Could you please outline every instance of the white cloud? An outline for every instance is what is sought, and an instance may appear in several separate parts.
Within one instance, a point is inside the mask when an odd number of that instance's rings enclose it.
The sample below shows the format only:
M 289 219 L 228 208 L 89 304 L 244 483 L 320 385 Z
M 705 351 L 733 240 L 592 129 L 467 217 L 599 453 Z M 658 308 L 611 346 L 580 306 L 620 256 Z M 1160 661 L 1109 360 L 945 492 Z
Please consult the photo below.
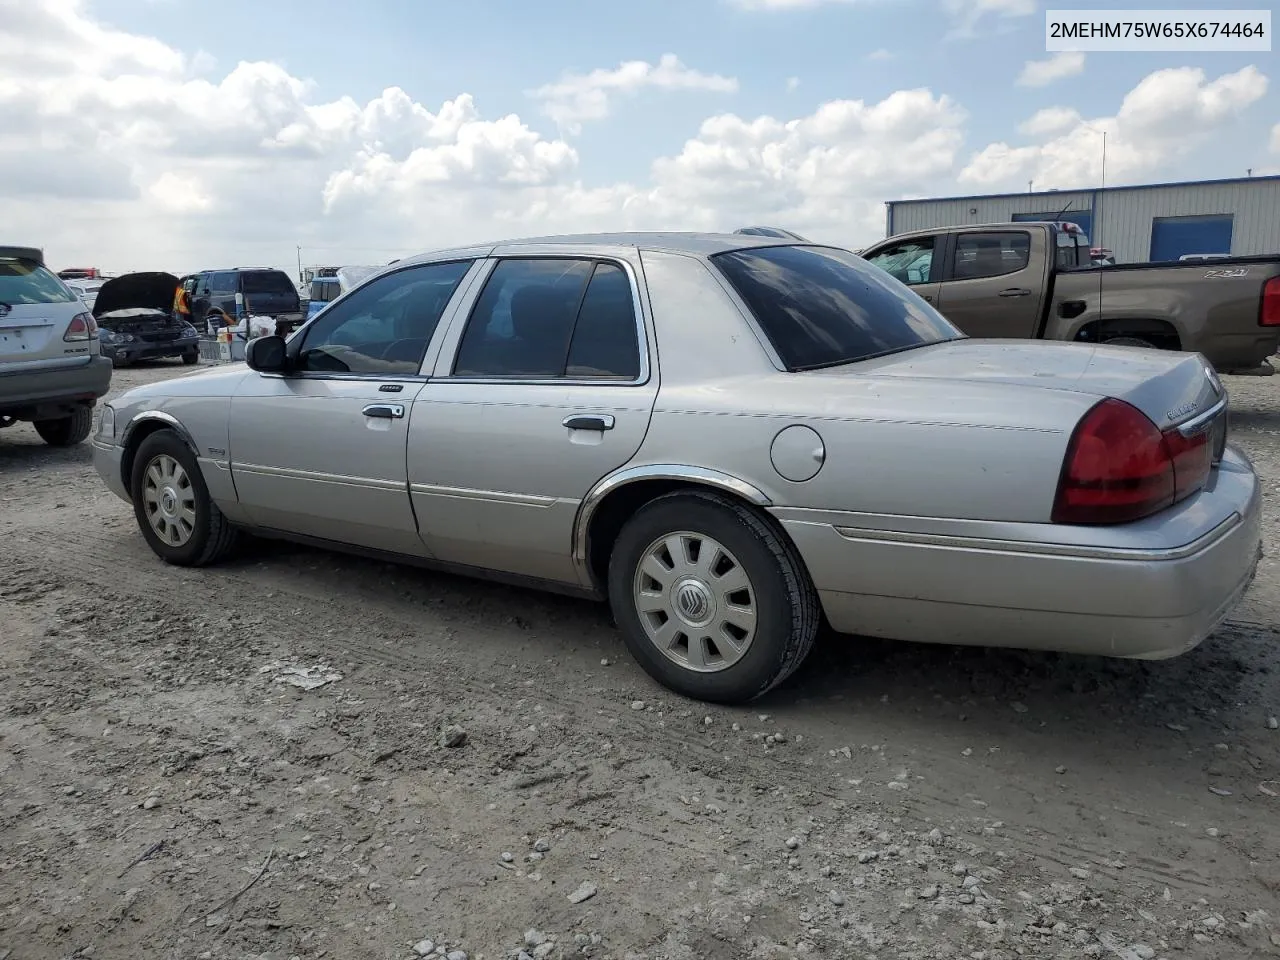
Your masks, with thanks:
M 619 184 L 589 190 L 575 181 L 568 163 L 552 178 L 508 198 L 498 217 L 521 232 L 554 229 L 612 228 L 725 229 L 756 221 L 798 225 L 846 240 L 852 236 L 873 237 L 883 229 L 883 199 L 920 179 L 945 174 L 955 162 L 962 140 L 963 110 L 949 98 L 921 89 L 894 93 L 877 104 L 854 100 L 828 102 L 808 116 L 786 121 L 766 115 L 747 120 L 731 113 L 708 118 L 677 155 L 654 161 L 648 185 Z M 325 192 L 331 211 L 384 209 L 386 216 L 413 222 L 440 215 L 439 203 L 454 203 L 432 194 L 432 181 L 421 173 L 421 163 L 366 156 L 358 172 L 345 171 L 331 180 Z M 472 195 L 488 205 L 498 199 L 491 187 Z
M 1016 82 L 1020 86 L 1042 87 L 1063 79 L 1084 73 L 1085 64 L 1085 54 L 1081 52 L 1061 52 L 1043 60 L 1034 60 L 1026 62 Z
M 867 60 L 879 62 L 891 60 L 895 56 L 892 52 L 884 48 L 880 48 L 873 51 L 867 55 Z
M 202 183 L 195 177 L 166 172 L 149 186 L 148 192 L 162 210 L 178 214 L 205 211 L 213 207 L 213 199 L 204 188 Z
M 1037 8 L 1037 0 L 942 0 L 943 9 L 955 20 L 955 26 L 952 36 L 970 37 L 974 35 L 979 22 L 989 17 L 999 20 L 1007 20 L 1031 15 L 1035 13 Z
M 861 2 L 861 0 L 729 0 L 733 5 L 747 9 L 780 10 L 811 8 L 830 3 L 852 3 Z
M 487 113 L 471 95 L 460 91 L 442 103 L 424 104 L 396 86 L 366 100 L 318 97 L 315 85 L 270 62 L 225 63 L 96 24 L 75 0 L 50 0 L 17 6 L 0 33 L 0 204 L 7 236 L 44 246 L 54 263 L 89 262 L 110 269 L 167 269 L 177 272 L 231 262 L 293 264 L 298 243 L 308 262 L 379 262 L 420 250 L 506 236 L 598 229 L 731 229 L 749 223 L 776 223 L 817 239 L 860 247 L 883 234 L 885 199 L 956 192 L 956 175 L 983 186 L 1072 185 L 1095 180 L 1101 128 L 1109 130 L 1108 180 L 1145 175 L 1170 164 L 1200 138 L 1211 138 L 1266 92 L 1266 79 L 1253 67 L 1211 80 L 1198 71 L 1158 71 L 1136 86 L 1113 116 L 1089 119 L 1065 107 L 1044 108 L 1022 126 L 1023 141 L 965 150 L 966 111 L 954 99 L 930 89 L 901 90 L 877 100 L 842 99 L 777 116 L 724 112 L 708 118 L 677 148 L 623 182 L 609 179 L 576 145 L 540 127 L 541 118 Z M 700 75 L 671 58 L 562 78 L 553 100 L 576 116 L 611 109 L 614 99 L 644 88 L 687 89 Z
M 1072 108 L 1058 107 L 1049 107 L 1039 111 L 1019 126 L 1019 131 L 1025 135 L 1034 138 L 1049 138 L 1060 135 L 1077 126 L 1083 121 L 1078 111 Z
M 1280 122 L 1272 128 L 1270 140 L 1270 152 L 1280 154 Z
M 799 87 L 801 82 L 798 77 L 792 76 L 787 79 L 786 84 L 786 89 L 788 93 L 793 92 Z
M 1042 110 L 1021 126 L 1023 133 L 1041 142 L 1020 146 L 996 142 L 975 153 L 959 175 L 961 181 L 986 188 L 1011 187 L 1031 179 L 1045 187 L 1074 187 L 1097 182 L 1102 174 L 1102 132 L 1107 131 L 1107 182 L 1129 182 L 1156 174 L 1236 120 L 1244 110 L 1265 96 L 1269 80 L 1252 65 L 1209 81 L 1199 68 L 1173 68 L 1152 72 L 1124 97 L 1116 116 L 1087 119 L 1064 107 Z
M 602 119 L 609 114 L 611 94 L 632 94 L 643 88 L 667 90 L 697 90 L 720 93 L 732 93 L 738 91 L 738 82 L 735 78 L 701 72 L 683 65 L 674 54 L 664 54 L 656 65 L 643 61 L 628 61 L 611 70 L 597 69 L 585 74 L 566 74 L 559 80 L 531 91 L 530 95 L 541 102 L 544 114 L 575 133 L 584 121 Z

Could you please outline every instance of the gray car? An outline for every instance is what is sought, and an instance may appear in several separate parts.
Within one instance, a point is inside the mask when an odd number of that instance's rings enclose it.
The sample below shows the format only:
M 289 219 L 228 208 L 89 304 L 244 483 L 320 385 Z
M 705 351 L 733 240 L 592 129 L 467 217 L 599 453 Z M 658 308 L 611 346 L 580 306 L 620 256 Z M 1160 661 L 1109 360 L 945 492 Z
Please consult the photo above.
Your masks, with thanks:
M 109 391 L 112 363 L 101 355 L 96 320 L 78 295 L 44 265 L 42 251 L 36 248 L 0 247 L 0 429 L 28 420 L 47 444 L 64 447 L 85 441 L 91 431 L 94 403 Z
M 1181 654 L 1208 636 L 1250 584 L 1260 551 L 1260 485 L 1247 459 L 1226 444 L 1226 391 L 1200 355 L 1081 344 L 969 340 L 923 300 L 880 269 L 844 249 L 748 235 L 624 234 L 546 238 L 468 247 L 402 260 L 355 287 L 291 337 L 252 340 L 245 364 L 132 390 L 107 406 L 94 445 L 98 473 L 134 510 L 144 538 L 166 562 L 202 566 L 228 554 L 241 530 L 608 599 L 629 649 L 650 674 L 677 692 L 711 701 L 745 702 L 776 686 L 803 662 L 824 619 L 837 632 L 945 643 L 1022 647 L 1154 659 Z

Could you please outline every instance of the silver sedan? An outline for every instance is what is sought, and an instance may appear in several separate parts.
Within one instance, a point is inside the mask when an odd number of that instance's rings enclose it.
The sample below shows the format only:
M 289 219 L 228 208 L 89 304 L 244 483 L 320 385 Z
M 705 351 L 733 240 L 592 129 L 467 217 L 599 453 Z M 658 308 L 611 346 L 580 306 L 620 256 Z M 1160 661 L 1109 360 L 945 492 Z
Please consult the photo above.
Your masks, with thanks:
M 836 632 L 930 642 L 1006 646 L 1155 659 L 1183 653 L 1210 634 L 1248 587 L 1260 552 L 1260 486 L 1248 460 L 1226 443 L 1226 391 L 1199 355 L 1077 344 L 967 339 L 917 295 L 850 251 L 753 235 L 624 234 L 544 238 L 450 250 L 398 261 L 336 300 L 287 340 L 268 336 L 249 343 L 246 363 L 132 390 L 105 407 L 94 446 L 99 475 L 131 507 L 152 550 L 167 562 L 198 567 L 228 555 L 242 530 L 607 599 L 631 653 L 656 680 L 692 698 L 745 702 L 781 683 L 805 659 L 824 620 Z

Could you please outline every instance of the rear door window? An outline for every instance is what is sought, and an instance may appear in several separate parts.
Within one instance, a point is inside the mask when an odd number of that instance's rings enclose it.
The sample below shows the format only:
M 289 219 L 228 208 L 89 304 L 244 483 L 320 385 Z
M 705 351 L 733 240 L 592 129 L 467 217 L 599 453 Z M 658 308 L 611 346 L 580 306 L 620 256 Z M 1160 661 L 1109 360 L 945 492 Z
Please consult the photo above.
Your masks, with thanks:
M 563 376 L 576 316 L 596 263 L 587 259 L 553 258 L 509 258 L 498 263 L 487 280 L 468 321 L 455 360 L 453 376 L 531 379 L 559 378 Z
M 475 305 L 462 338 L 454 368 L 454 376 L 512 379 L 638 380 L 642 370 L 638 321 L 630 276 L 616 263 L 573 258 L 511 259 L 502 260 L 492 272 Z
M 78 299 L 77 295 L 53 273 L 37 262 L 22 258 L 0 257 L 0 302 L 9 306 L 37 304 L 72 303 Z
M 774 246 L 726 252 L 712 256 L 711 261 L 721 270 L 747 306 L 787 369 L 797 371 L 845 364 L 962 337 L 962 333 L 917 294 L 855 254 L 838 248 L 809 246 Z
M 1012 232 L 983 232 L 961 233 L 957 235 L 952 272 L 952 280 L 966 280 L 996 277 L 1018 272 L 1026 268 L 1030 259 L 1030 234 L 1022 231 Z

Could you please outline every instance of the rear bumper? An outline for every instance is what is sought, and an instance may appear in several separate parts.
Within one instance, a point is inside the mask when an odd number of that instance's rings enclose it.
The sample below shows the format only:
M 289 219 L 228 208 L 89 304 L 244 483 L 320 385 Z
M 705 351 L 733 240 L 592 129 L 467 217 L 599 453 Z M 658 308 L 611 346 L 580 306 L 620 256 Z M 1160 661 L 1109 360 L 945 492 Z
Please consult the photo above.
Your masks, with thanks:
M 814 522 L 789 516 L 790 510 L 775 511 L 806 562 L 832 627 L 841 632 L 923 642 L 1037 649 L 1128 658 L 1161 659 L 1187 652 L 1212 633 L 1249 588 L 1261 553 L 1261 494 L 1249 461 L 1230 449 L 1209 488 L 1173 509 L 1167 526 L 1176 542 L 1138 549 L 1117 547 L 1103 531 L 1095 544 L 1081 543 L 1079 527 L 1058 539 L 1053 525 L 1040 525 L 1043 539 L 1033 542 L 974 538 Z M 1199 524 L 1188 537 L 1188 520 Z
M 1183 349 L 1202 353 L 1218 372 L 1248 371 L 1258 367 L 1268 358 L 1276 354 L 1280 347 L 1280 328 L 1259 326 L 1255 329 L 1236 333 L 1211 333 L 1206 336 L 1203 343 L 1186 345 Z
M 91 405 L 109 391 L 113 363 L 108 358 L 101 356 L 82 357 L 65 366 L 6 373 L 0 364 L 0 414 L 26 419 L 37 419 L 64 414 L 76 406 Z

